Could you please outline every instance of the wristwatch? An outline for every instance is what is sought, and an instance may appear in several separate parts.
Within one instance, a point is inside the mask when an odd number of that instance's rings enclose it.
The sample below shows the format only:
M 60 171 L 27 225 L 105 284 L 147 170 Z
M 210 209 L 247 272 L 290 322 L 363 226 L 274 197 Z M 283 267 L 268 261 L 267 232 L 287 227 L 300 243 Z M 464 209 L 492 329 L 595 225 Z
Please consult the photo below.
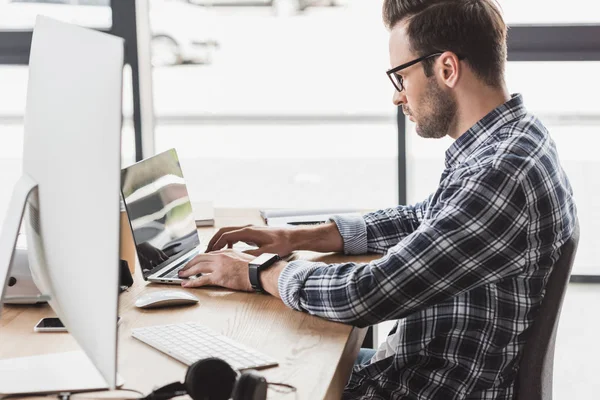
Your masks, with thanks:
M 264 253 L 259 256 L 249 263 L 249 278 L 252 288 L 257 292 L 261 293 L 265 293 L 264 289 L 260 281 L 260 273 L 265 269 L 282 259 L 276 254 Z

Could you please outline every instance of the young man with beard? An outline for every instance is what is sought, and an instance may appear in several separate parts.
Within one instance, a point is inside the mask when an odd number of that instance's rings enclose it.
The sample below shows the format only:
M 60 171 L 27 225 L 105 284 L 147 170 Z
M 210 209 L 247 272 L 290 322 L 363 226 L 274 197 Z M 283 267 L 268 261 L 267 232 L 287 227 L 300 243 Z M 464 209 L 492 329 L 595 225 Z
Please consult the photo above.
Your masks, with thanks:
M 387 72 L 395 89 L 393 100 L 416 125 L 417 134 L 428 139 L 449 136 L 455 140 L 446 153 L 446 164 L 437 190 L 421 203 L 387 209 L 360 216 L 335 216 L 329 224 L 293 229 L 254 227 L 222 228 L 210 241 L 207 252 L 194 258 L 180 274 L 184 277 L 209 272 L 184 286 L 218 285 L 239 290 L 261 289 L 282 299 L 287 306 L 329 319 L 363 327 L 394 319 L 397 325 L 377 352 L 362 350 L 344 394 L 344 399 L 514 399 L 515 379 L 527 332 L 543 299 L 544 285 L 563 245 L 573 232 L 577 215 L 570 185 L 559 163 L 555 145 L 542 123 L 526 110 L 521 94 L 509 95 L 504 79 L 507 29 L 497 5 L 491 0 L 384 0 L 383 17 L 390 32 L 389 50 L 392 69 Z M 304 261 L 279 261 L 249 278 L 249 265 L 259 253 L 285 255 L 300 249 L 324 252 L 339 251 L 347 254 L 380 253 L 384 256 L 367 264 L 332 264 Z M 221 248 L 239 241 L 256 243 L 260 248 L 248 254 Z

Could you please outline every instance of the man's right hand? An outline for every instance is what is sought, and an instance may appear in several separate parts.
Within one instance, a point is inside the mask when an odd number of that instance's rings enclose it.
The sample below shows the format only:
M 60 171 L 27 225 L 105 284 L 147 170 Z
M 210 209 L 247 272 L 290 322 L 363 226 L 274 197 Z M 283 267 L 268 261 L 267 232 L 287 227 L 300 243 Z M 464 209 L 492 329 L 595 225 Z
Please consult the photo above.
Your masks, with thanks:
M 212 238 L 208 244 L 206 252 L 220 250 L 225 247 L 231 248 L 236 242 L 243 242 L 256 245 L 258 249 L 244 251 L 247 253 L 257 256 L 263 253 L 272 253 L 285 256 L 296 250 L 306 250 L 318 252 L 343 252 L 343 240 L 335 224 L 331 222 L 315 226 L 307 226 L 290 228 L 264 227 L 248 225 L 246 226 L 221 228 Z
M 236 242 L 243 242 L 256 245 L 259 249 L 249 250 L 244 252 L 256 256 L 265 253 L 272 253 L 284 256 L 289 254 L 296 249 L 293 247 L 291 234 L 292 229 L 268 227 L 260 227 L 248 225 L 240 227 L 231 227 L 221 228 L 211 239 L 207 247 L 206 252 L 220 250 L 226 247 L 231 248 Z

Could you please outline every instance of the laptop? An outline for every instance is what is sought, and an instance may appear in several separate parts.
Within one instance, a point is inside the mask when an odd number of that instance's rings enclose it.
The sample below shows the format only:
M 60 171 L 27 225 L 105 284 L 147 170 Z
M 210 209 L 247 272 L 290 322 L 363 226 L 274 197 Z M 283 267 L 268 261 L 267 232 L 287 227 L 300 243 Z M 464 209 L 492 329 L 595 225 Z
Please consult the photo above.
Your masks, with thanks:
M 176 150 L 171 149 L 124 168 L 121 172 L 121 190 L 132 231 L 138 257 L 144 279 L 151 282 L 170 284 L 180 284 L 184 279 L 178 278 L 178 271 L 186 265 L 197 254 L 204 251 L 206 246 L 201 246 L 197 230 L 193 211 Z

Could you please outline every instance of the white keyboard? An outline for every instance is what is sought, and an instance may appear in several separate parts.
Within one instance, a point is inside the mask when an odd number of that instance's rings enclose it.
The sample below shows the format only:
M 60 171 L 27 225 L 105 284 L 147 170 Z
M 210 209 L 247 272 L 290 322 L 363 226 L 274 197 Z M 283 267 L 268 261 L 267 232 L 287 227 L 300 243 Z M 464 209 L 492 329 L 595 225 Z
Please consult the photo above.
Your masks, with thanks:
M 261 353 L 213 331 L 197 323 L 180 323 L 182 324 L 161 325 L 132 329 L 132 336 L 137 339 L 189 366 L 200 359 L 211 357 L 221 358 L 237 370 L 254 369 L 260 369 L 278 365 L 277 361 Z

